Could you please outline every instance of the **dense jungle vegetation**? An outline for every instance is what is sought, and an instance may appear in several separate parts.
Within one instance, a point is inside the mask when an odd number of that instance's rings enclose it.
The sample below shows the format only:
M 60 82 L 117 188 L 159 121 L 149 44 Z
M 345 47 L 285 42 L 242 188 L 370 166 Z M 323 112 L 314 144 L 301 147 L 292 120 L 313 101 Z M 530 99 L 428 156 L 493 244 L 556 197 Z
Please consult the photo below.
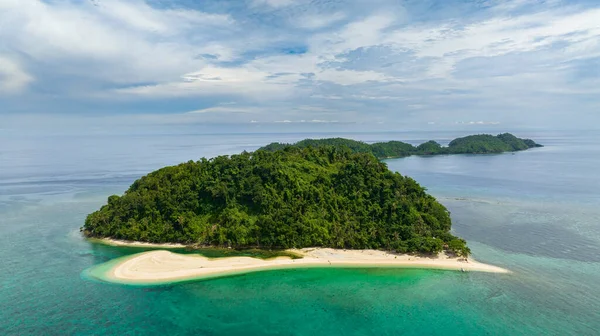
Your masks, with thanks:
M 452 235 L 449 212 L 412 179 L 391 171 L 359 142 L 350 142 L 357 147 L 337 146 L 285 146 L 280 150 L 261 150 L 254 152 L 189 162 L 157 170 L 135 181 L 123 196 L 109 196 L 107 204 L 87 217 L 82 230 L 88 237 L 101 237 L 150 242 L 176 242 L 199 246 L 228 246 L 238 248 L 255 247 L 265 249 L 320 246 L 325 247 L 360 249 L 372 248 L 408 252 L 436 253 L 445 249 L 460 255 L 469 255 L 469 250 L 465 241 Z M 402 143 L 391 142 L 374 148 L 389 156 L 387 145 L 397 148 L 405 147 Z M 437 148 L 434 144 L 425 143 L 422 148 L 429 150 Z

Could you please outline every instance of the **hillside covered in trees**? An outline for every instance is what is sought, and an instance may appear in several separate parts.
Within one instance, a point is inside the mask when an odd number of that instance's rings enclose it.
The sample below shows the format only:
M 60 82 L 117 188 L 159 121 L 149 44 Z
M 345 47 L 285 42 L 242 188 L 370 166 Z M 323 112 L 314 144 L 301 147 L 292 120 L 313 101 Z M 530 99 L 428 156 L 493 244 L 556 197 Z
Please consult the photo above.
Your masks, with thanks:
M 521 139 L 509 133 L 505 133 L 495 136 L 487 134 L 473 135 L 455 139 L 451 141 L 447 147 L 444 147 L 435 141 L 429 141 L 416 146 L 399 141 L 382 142 L 370 144 L 354 140 L 341 138 L 317 139 L 306 139 L 294 144 L 272 143 L 259 149 L 269 151 L 279 150 L 291 146 L 302 148 L 327 146 L 346 147 L 357 153 L 370 153 L 381 159 L 388 158 L 404 157 L 414 155 L 433 155 L 456 154 L 488 154 L 519 151 L 542 146 L 529 139 Z
M 470 254 L 465 241 L 450 234 L 451 223 L 449 212 L 412 179 L 390 171 L 369 149 L 377 148 L 378 156 L 391 156 L 399 148 L 414 148 L 407 144 L 392 142 L 377 146 L 344 140 L 333 139 L 356 147 L 318 145 L 314 147 L 286 146 L 280 150 L 266 150 L 188 162 L 155 171 L 134 182 L 123 196 L 109 196 L 107 204 L 87 217 L 82 230 L 89 237 L 101 237 L 149 242 L 176 242 L 201 246 L 218 246 L 272 248 L 328 247 L 358 249 L 372 248 L 398 251 L 435 253 L 445 249 L 460 255 Z M 424 144 L 423 149 L 436 148 L 435 144 Z

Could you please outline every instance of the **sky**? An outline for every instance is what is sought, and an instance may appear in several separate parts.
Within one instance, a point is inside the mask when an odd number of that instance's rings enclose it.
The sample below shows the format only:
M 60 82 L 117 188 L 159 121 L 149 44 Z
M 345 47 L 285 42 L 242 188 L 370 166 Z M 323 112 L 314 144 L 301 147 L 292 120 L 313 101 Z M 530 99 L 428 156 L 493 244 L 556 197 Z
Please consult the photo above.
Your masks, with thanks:
M 359 128 L 441 128 L 495 125 L 502 128 L 592 127 L 600 123 L 600 2 L 593 0 L 342 0 L 0 0 L 0 130 L 12 127 L 76 127 L 82 123 L 105 127 L 118 124 L 143 125 L 270 125 L 278 130 L 297 124 L 318 126 L 353 125 Z

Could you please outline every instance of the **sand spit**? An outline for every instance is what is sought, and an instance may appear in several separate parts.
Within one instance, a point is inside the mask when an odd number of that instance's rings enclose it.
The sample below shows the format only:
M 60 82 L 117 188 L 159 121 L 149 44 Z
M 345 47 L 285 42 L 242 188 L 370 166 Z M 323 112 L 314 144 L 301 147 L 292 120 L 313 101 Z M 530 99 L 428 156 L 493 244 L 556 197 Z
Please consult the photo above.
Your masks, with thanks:
M 511 273 L 508 270 L 498 267 L 470 260 L 451 258 L 444 254 L 432 258 L 409 255 L 404 255 L 374 250 L 342 250 L 327 248 L 307 248 L 303 249 L 292 249 L 288 251 L 303 255 L 303 259 L 291 259 L 287 257 L 279 257 L 266 260 L 249 257 L 228 257 L 211 259 L 199 255 L 179 254 L 163 250 L 151 251 L 137 254 L 121 259 L 99 277 L 105 281 L 130 284 L 157 284 L 216 277 L 272 269 L 315 267 L 360 268 L 376 268 L 383 267 L 442 269 L 464 271 L 474 271 L 494 273 Z

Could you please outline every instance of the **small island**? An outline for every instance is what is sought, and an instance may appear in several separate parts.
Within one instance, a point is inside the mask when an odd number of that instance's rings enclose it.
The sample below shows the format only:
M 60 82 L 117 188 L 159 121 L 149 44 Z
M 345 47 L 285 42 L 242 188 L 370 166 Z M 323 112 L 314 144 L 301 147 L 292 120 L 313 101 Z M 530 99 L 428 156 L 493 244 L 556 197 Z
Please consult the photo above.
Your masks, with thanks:
M 508 148 L 513 151 L 539 146 L 532 141 L 505 134 L 497 136 L 474 136 L 454 140 L 447 148 L 431 142 L 416 147 L 400 142 L 392 142 L 369 145 L 357 141 L 342 139 L 306 140 L 295 145 L 270 145 L 254 152 L 188 162 L 160 169 L 139 179 L 121 196 L 112 195 L 101 209 L 87 216 L 82 232 L 86 237 L 102 239 L 114 243 L 129 241 L 135 244 L 168 244 L 165 246 L 211 247 L 272 250 L 282 251 L 283 256 L 267 260 L 245 257 L 210 259 L 197 255 L 182 255 L 166 251 L 153 251 L 125 258 L 107 272 L 101 272 L 108 281 L 141 282 L 169 281 L 273 268 L 309 266 L 416 267 L 501 272 L 505 270 L 468 259 L 470 251 L 464 240 L 450 233 L 451 221 L 448 210 L 411 178 L 389 170 L 378 158 L 398 155 L 401 147 L 407 153 L 501 152 Z

